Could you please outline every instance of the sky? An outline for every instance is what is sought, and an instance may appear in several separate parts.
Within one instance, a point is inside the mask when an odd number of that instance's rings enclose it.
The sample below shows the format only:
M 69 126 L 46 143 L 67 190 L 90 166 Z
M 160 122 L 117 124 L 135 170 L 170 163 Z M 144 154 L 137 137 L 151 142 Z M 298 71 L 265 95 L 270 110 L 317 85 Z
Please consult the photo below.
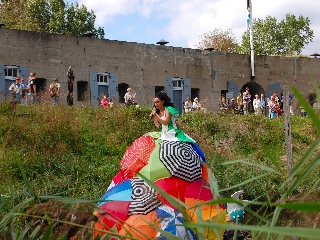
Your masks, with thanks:
M 236 37 L 238 43 L 240 43 L 242 35 L 246 29 L 248 12 L 246 8 L 247 4 L 247 0 L 77 0 L 65 0 L 69 3 L 73 3 L 77 2 L 86 6 L 88 10 L 93 10 L 96 16 L 96 27 L 103 27 L 105 32 L 105 39 L 151 44 L 155 44 L 162 39 L 169 42 L 166 46 L 189 48 L 198 48 L 200 40 L 200 36 L 217 28 L 225 31 L 230 28 Z M 315 53 L 320 53 L 320 0 L 252 0 L 252 17 L 257 18 L 264 19 L 268 16 L 274 17 L 279 21 L 285 18 L 285 15 L 289 13 L 297 17 L 301 15 L 310 19 L 310 26 L 314 33 L 314 37 L 313 42 L 309 43 L 302 51 L 302 55 L 309 55 Z

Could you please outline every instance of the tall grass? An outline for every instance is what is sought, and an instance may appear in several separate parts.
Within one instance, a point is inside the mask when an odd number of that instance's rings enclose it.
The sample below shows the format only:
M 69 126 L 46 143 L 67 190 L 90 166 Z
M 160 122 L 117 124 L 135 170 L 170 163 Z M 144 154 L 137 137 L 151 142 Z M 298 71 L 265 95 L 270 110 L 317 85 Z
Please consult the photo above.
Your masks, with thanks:
M 76 232 L 81 232 L 83 239 L 90 238 L 94 219 L 91 213 L 95 203 L 102 195 L 119 168 L 119 161 L 126 149 L 138 137 L 149 131 L 155 130 L 153 124 L 147 117 L 150 109 L 125 108 L 119 107 L 105 110 L 88 108 L 62 107 L 54 107 L 41 105 L 29 106 L 19 106 L 13 115 L 3 104 L 0 108 L 0 191 L 0 238 L 9 239 L 64 239 Z M 312 109 L 307 108 L 310 118 L 292 117 L 292 125 L 294 168 L 290 176 L 286 175 L 284 127 L 282 118 L 272 119 L 254 116 L 224 115 L 198 112 L 183 115 L 178 121 L 178 126 L 195 139 L 206 154 L 208 164 L 213 170 L 215 178 L 211 177 L 210 185 L 216 189 L 215 194 L 227 196 L 240 189 L 245 190 L 245 199 L 251 199 L 243 202 L 247 213 L 242 226 L 233 226 L 234 229 L 247 229 L 252 231 L 255 239 L 283 239 L 287 236 L 319 239 L 319 206 L 318 202 L 320 185 L 319 180 L 320 169 L 319 164 L 319 119 Z M 231 226 L 205 222 L 194 224 L 186 223 L 186 227 L 195 228 L 199 236 L 203 236 L 202 228 L 226 228 Z M 210 202 L 216 204 L 231 200 L 227 198 Z M 72 213 L 80 217 L 76 220 L 72 220 Z M 294 92 L 304 105 L 298 92 Z M 317 215 L 310 219 L 310 212 Z

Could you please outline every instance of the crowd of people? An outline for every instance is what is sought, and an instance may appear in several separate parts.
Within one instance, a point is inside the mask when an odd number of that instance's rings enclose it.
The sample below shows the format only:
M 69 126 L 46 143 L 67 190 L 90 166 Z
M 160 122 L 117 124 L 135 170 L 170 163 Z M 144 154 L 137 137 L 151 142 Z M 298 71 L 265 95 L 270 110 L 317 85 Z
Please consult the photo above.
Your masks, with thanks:
M 236 99 L 231 98 L 229 104 L 226 101 L 226 97 L 222 94 L 220 106 L 220 110 L 226 113 L 242 114 L 244 115 L 252 113 L 256 115 L 267 116 L 268 111 L 268 117 L 273 118 L 280 117 L 283 113 L 283 97 L 281 93 L 280 98 L 276 92 L 270 97 L 270 101 L 266 99 L 264 94 L 255 94 L 253 101 L 248 87 L 246 87 L 244 92 L 239 92 Z M 293 116 L 292 103 L 292 95 L 289 99 L 290 112 Z
M 9 90 L 11 94 L 11 97 L 10 102 L 15 104 L 20 103 L 24 105 L 31 105 L 36 103 L 39 102 L 39 93 L 37 87 L 37 74 L 35 73 L 30 73 L 27 84 L 22 76 L 21 78 L 17 77 L 16 76 L 15 82 L 10 85 Z M 49 89 L 49 94 L 51 98 L 53 106 L 54 105 L 59 105 L 60 103 L 60 86 L 59 82 L 57 78 L 55 78 Z
M 190 112 L 201 110 L 205 109 L 201 106 L 201 105 L 199 101 L 198 97 L 195 97 L 193 102 L 192 102 L 190 97 L 188 97 L 186 102 L 184 104 L 183 108 L 185 113 Z

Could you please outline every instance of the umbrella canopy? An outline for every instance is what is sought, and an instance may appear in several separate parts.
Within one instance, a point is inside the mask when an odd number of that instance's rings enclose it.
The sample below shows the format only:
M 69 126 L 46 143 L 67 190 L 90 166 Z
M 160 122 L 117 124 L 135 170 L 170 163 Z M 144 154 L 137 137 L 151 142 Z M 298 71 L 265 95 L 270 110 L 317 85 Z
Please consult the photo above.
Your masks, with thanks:
M 129 215 L 140 214 L 147 214 L 162 204 L 160 200 L 158 198 L 156 194 L 156 191 L 144 181 L 141 179 L 137 178 L 133 178 L 131 181 L 132 185 L 132 200 L 129 207 Z
M 190 183 L 190 182 L 184 180 L 174 176 L 170 176 L 172 177 L 162 179 L 155 182 L 156 185 L 158 186 L 167 193 L 172 196 L 176 198 L 181 200 L 183 203 L 185 200 L 185 195 L 187 187 Z M 175 207 L 163 196 L 159 193 L 157 193 L 158 196 L 161 201 L 165 204 L 175 209 Z
M 182 214 L 178 211 L 166 205 L 163 205 L 156 209 L 157 216 L 160 221 L 160 229 L 162 229 L 182 239 L 187 239 L 191 240 L 196 239 L 196 238 L 190 229 L 188 229 L 183 226 L 180 225 L 184 223 L 184 220 Z M 162 233 L 158 232 L 157 236 L 157 239 L 166 239 L 168 238 L 164 237 Z
M 94 211 L 94 215 L 100 218 L 100 222 L 104 225 L 106 229 L 111 229 L 115 224 L 118 230 L 119 231 L 122 227 L 123 222 L 128 218 L 128 213 L 130 202 L 130 201 L 114 201 L 110 202 L 107 202 L 99 206 L 99 210 Z
M 155 139 L 156 145 L 156 146 L 152 153 L 151 154 L 148 162 L 147 165 L 142 168 L 139 173 L 153 182 L 159 179 L 169 177 L 172 175 L 170 173 L 164 165 L 160 160 L 159 154 L 160 152 L 160 143 L 163 141 L 158 139 L 156 141 Z
M 192 143 L 168 141 L 164 141 L 160 143 L 160 159 L 172 175 L 180 178 L 190 182 L 202 176 L 201 158 L 197 152 L 193 149 L 193 145 Z
M 147 163 L 149 159 L 151 154 L 155 147 L 155 142 L 153 137 L 149 136 L 142 136 L 134 141 L 132 145 L 127 149 L 121 161 L 120 162 L 121 169 L 124 173 L 124 177 L 127 179 L 136 176 L 136 173 L 140 171 Z
M 130 201 L 132 200 L 131 196 L 132 190 L 131 180 L 127 180 L 123 181 L 113 187 L 106 192 L 101 199 L 101 200 L 110 201 L 114 200 L 119 201 Z M 105 202 L 101 202 L 97 205 L 99 206 L 103 204 Z
M 133 237 L 140 240 L 149 239 L 155 239 L 156 236 L 158 232 L 152 225 L 153 224 L 157 226 L 158 227 L 160 227 L 157 216 L 156 211 L 153 211 L 149 213 L 144 215 L 143 214 L 133 215 L 129 217 L 128 218 L 124 223 L 122 229 L 118 233 L 124 236 Z

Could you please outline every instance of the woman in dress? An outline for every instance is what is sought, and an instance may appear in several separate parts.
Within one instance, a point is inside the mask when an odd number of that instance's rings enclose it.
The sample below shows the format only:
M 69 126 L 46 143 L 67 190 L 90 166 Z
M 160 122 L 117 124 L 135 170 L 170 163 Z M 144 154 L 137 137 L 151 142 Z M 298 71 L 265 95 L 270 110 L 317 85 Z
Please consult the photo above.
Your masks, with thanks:
M 192 138 L 187 135 L 181 130 L 178 129 L 176 123 L 176 119 L 179 115 L 179 112 L 173 105 L 170 98 L 168 97 L 166 93 L 161 92 L 157 94 L 154 100 L 155 109 L 153 109 L 149 118 L 153 120 L 156 127 L 159 128 L 162 126 L 162 132 L 160 138 L 162 140 L 192 142 L 196 142 Z
M 95 236 L 103 235 L 99 230 L 108 230 L 114 227 L 121 236 L 129 235 L 137 239 L 166 239 L 162 233 L 154 228 L 153 224 L 181 239 L 196 239 L 192 230 L 177 226 L 176 223 L 183 223 L 184 219 L 181 210 L 184 206 L 178 207 L 167 199 L 162 193 L 158 192 L 142 178 L 147 179 L 167 194 L 182 201 L 186 207 L 184 211 L 193 222 L 197 222 L 199 218 L 195 210 L 200 203 L 214 199 L 208 180 L 208 168 L 201 163 L 205 162 L 204 154 L 194 140 L 182 131 L 177 128 L 176 119 L 179 115 L 178 111 L 173 105 L 166 93 L 159 92 L 154 99 L 154 107 L 149 117 L 161 131 L 155 132 L 149 132 L 141 137 L 137 138 L 125 152 L 120 162 L 120 171 L 113 179 L 111 183 L 94 213 L 99 219 L 95 224 L 96 231 Z M 223 206 L 211 205 L 201 206 L 202 221 L 213 221 L 217 223 L 226 223 Z M 206 235 L 208 239 L 217 239 L 217 234 L 222 240 L 223 228 L 218 233 L 206 228 Z M 149 222 L 144 227 L 140 228 L 139 222 Z

